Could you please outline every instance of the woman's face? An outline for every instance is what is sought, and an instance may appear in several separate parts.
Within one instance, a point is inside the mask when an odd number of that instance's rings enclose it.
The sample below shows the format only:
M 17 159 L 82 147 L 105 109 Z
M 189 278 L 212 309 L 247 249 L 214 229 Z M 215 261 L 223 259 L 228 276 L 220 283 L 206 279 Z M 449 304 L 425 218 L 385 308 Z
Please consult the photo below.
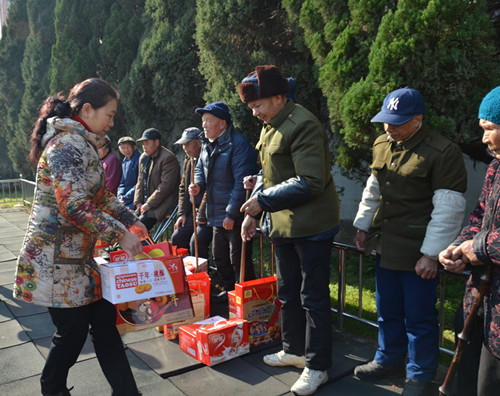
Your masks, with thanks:
M 92 132 L 100 136 L 105 136 L 114 125 L 113 119 L 116 113 L 117 109 L 117 99 L 112 99 L 105 105 L 97 109 L 92 108 L 92 107 L 89 103 L 85 103 L 78 115 L 88 126 Z
M 495 154 L 496 158 L 500 159 L 500 125 L 497 124 L 484 119 L 479 120 L 479 124 L 483 129 L 484 133 L 483 134 L 482 142 L 488 145 L 488 148 Z

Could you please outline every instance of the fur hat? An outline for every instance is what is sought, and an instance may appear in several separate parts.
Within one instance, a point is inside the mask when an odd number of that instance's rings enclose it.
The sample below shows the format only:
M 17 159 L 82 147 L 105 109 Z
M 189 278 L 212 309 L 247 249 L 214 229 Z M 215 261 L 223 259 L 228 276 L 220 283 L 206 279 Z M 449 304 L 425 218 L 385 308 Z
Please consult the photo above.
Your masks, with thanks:
M 247 103 L 258 99 L 265 98 L 277 95 L 285 95 L 289 90 L 289 84 L 288 79 L 284 78 L 280 70 L 275 65 L 262 65 L 256 67 L 254 71 L 244 78 L 238 86 L 239 96 L 243 103 Z
M 478 119 L 484 119 L 494 123 L 500 125 L 500 86 L 490 91 L 483 99 L 481 103 L 479 108 Z

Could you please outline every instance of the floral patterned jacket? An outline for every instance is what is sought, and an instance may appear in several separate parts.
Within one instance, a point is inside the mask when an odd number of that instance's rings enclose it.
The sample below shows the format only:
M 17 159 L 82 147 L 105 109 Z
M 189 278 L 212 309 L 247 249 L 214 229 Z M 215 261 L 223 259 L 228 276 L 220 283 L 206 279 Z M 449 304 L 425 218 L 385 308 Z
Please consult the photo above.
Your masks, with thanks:
M 98 266 L 93 258 L 94 246 L 97 238 L 109 243 L 114 243 L 122 236 L 128 227 L 138 219 L 127 209 L 106 189 L 104 171 L 96 149 L 104 142 L 102 137 L 90 132 L 80 123 L 69 118 L 50 118 L 47 124 L 47 131 L 42 142 L 45 147 L 38 164 L 34 200 L 22 248 L 18 259 L 14 289 L 14 297 L 38 305 L 57 308 L 76 307 L 92 303 L 102 298 L 101 282 Z
M 494 159 L 490 164 L 486 174 L 484 183 L 477 206 L 470 216 L 468 225 L 462 231 L 453 244 L 458 245 L 464 241 L 472 239 L 474 251 L 479 260 L 486 266 L 472 266 L 471 274 L 467 282 L 464 299 L 464 316 L 468 315 L 475 297 L 477 295 L 481 276 L 485 271 L 487 266 L 493 266 L 491 285 L 483 300 L 484 310 L 484 343 L 496 357 L 500 359 L 500 206 L 500 160 Z

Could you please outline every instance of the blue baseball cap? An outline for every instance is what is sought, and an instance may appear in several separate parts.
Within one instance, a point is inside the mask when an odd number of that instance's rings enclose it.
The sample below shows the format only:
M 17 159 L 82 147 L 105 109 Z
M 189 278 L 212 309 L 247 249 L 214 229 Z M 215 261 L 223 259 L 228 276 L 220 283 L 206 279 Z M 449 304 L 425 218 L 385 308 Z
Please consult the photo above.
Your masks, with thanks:
M 218 102 L 211 103 L 202 108 L 196 108 L 195 112 L 201 116 L 206 112 L 211 114 L 218 118 L 222 119 L 226 121 L 228 125 L 231 124 L 231 116 L 227 104 L 221 101 L 216 101 Z
M 180 139 L 179 139 L 173 144 L 178 144 L 178 145 L 187 143 L 192 140 L 196 139 L 200 139 L 200 135 L 202 132 L 199 128 L 193 127 L 191 127 L 184 130 Z
M 385 98 L 380 112 L 375 115 L 371 120 L 371 122 L 379 122 L 394 125 L 401 125 L 407 122 L 417 115 L 425 113 L 425 102 L 420 92 L 414 89 L 407 87 L 390 92 Z

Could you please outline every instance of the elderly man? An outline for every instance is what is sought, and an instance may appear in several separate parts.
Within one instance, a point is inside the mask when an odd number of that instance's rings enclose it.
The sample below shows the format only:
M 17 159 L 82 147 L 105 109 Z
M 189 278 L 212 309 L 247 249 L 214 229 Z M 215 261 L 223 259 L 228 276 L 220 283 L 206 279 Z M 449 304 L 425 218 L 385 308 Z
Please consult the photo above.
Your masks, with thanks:
M 144 151 L 139 160 L 139 173 L 134 198 L 134 204 L 142 222 L 150 230 L 158 221 L 162 221 L 176 205 L 178 188 L 180 180 L 180 167 L 176 157 L 173 153 L 160 144 L 161 133 L 155 128 L 149 128 L 143 132 L 142 137 L 136 142 L 142 142 L 143 150 Z
M 117 196 L 121 203 L 131 210 L 136 209 L 133 203 L 136 185 L 138 177 L 140 152 L 136 148 L 136 142 L 132 137 L 127 136 L 119 138 L 118 142 L 119 152 L 124 156 L 122 163 L 122 176 L 118 187 Z
M 252 196 L 240 209 L 246 214 L 242 229 L 242 238 L 249 240 L 256 234 L 257 218 L 263 217 L 261 228 L 272 240 L 276 257 L 277 289 L 282 308 L 282 352 L 264 356 L 264 363 L 273 366 L 293 366 L 304 369 L 300 377 L 290 389 L 297 395 L 311 395 L 321 385 L 328 381 L 327 371 L 331 364 L 332 335 L 329 286 L 331 249 L 334 236 L 338 230 L 339 218 L 339 204 L 335 187 L 330 171 L 330 155 L 327 135 L 320 121 L 309 111 L 286 97 L 289 92 L 289 83 L 275 65 L 258 67 L 238 85 L 241 100 L 249 106 L 255 116 L 264 122 L 257 148 L 260 152 L 262 171 L 259 176 L 246 178 L 246 188 L 256 183 Z
M 487 144 L 490 154 L 493 158 L 486 173 L 483 187 L 475 210 L 471 213 L 468 224 L 453 243 L 439 255 L 440 261 L 446 269 L 456 273 L 462 273 L 468 264 L 471 274 L 467 282 L 464 300 L 464 316 L 468 316 L 482 283 L 482 276 L 489 272 L 489 285 L 481 302 L 482 313 L 477 319 L 480 324 L 479 337 L 481 341 L 479 367 L 472 373 L 466 371 L 472 367 L 463 366 L 471 360 L 475 362 L 474 351 L 465 351 L 462 363 L 459 368 L 458 378 L 457 395 L 462 396 L 470 395 L 491 396 L 499 394 L 500 383 L 500 240 L 498 232 L 500 225 L 500 214 L 498 203 L 500 188 L 500 87 L 496 87 L 484 97 L 479 108 L 479 124 L 483 131 L 483 143 Z
M 360 251 L 365 250 L 368 230 L 380 236 L 377 242 L 376 273 L 376 297 L 379 331 L 378 340 L 379 346 L 373 360 L 355 368 L 354 374 L 362 380 L 375 380 L 389 376 L 404 373 L 404 361 L 407 353 L 406 380 L 403 396 L 430 395 L 430 381 L 434 378 L 438 363 L 439 351 L 438 339 L 439 333 L 435 307 L 439 252 L 455 238 L 461 226 L 465 208 L 465 200 L 463 196 L 467 186 L 466 172 L 460 148 L 445 138 L 429 130 L 423 123 L 425 104 L 422 95 L 416 90 L 406 87 L 392 92 L 385 97 L 381 110 L 371 121 L 384 123 L 385 134 L 377 138 L 373 145 L 372 173 L 367 182 L 354 224 L 357 229 L 355 244 Z
M 195 182 L 189 186 L 190 194 L 195 196 L 206 191 L 208 225 L 213 227 L 213 234 L 212 251 L 215 264 L 223 280 L 224 291 L 220 297 L 227 297 L 227 291 L 234 290 L 235 281 L 239 281 L 242 239 L 241 241 L 240 232 L 243 215 L 238 210 L 245 200 L 245 192 L 243 186 L 243 176 L 254 173 L 256 168 L 256 153 L 246 138 L 234 128 L 228 107 L 225 103 L 218 101 L 196 109 L 196 113 L 201 116 L 204 133 L 202 149 L 195 171 Z M 253 266 L 249 265 L 246 270 L 251 270 Z M 249 277 L 255 277 L 250 272 Z
M 174 226 L 174 232 L 172 235 L 172 244 L 178 247 L 188 249 L 191 255 L 195 255 L 195 246 L 192 199 L 189 195 L 189 186 L 193 181 L 191 180 L 192 162 L 196 164 L 200 155 L 202 144 L 200 137 L 202 130 L 192 127 L 184 130 L 180 139 L 174 143 L 182 146 L 186 154 L 183 166 L 183 174 L 179 188 L 178 213 L 178 218 Z M 203 196 L 199 195 L 194 198 L 196 210 L 198 253 L 199 257 L 208 259 L 209 255 L 208 251 L 212 236 L 212 227 L 207 225 L 206 214 L 206 196 L 204 193 Z

